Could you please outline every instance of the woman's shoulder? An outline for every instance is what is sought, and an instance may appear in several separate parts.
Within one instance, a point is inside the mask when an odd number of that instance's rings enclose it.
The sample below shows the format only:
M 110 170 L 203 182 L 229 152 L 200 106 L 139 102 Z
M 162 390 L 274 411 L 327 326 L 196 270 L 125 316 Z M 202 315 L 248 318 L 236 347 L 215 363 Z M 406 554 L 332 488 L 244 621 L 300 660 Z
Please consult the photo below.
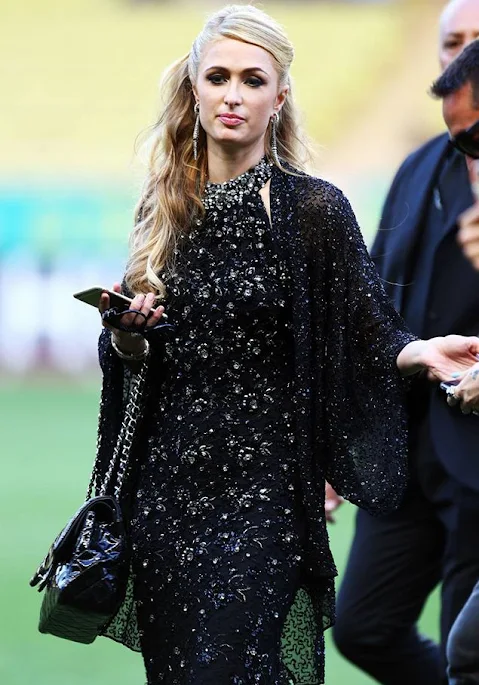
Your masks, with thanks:
M 348 200 L 340 189 L 332 183 L 322 178 L 301 171 L 297 172 L 289 170 L 282 173 L 285 185 L 281 190 L 284 198 L 278 202 L 286 202 L 295 215 L 298 227 L 307 244 L 326 247 L 330 245 L 335 249 L 350 241 L 359 239 L 358 227 L 354 213 Z
M 332 183 L 320 177 L 294 168 L 288 165 L 282 176 L 287 176 L 289 183 L 291 183 L 300 197 L 301 206 L 305 208 L 330 210 L 344 206 L 349 206 L 349 202 L 342 191 Z
M 343 218 L 350 222 L 353 215 L 350 203 L 342 191 L 332 183 L 320 177 L 302 172 L 300 172 L 292 178 L 294 178 L 293 182 L 297 196 L 297 207 L 302 216 L 306 218 L 309 216 L 316 219 L 319 217 L 327 218 L 331 221 L 337 221 Z

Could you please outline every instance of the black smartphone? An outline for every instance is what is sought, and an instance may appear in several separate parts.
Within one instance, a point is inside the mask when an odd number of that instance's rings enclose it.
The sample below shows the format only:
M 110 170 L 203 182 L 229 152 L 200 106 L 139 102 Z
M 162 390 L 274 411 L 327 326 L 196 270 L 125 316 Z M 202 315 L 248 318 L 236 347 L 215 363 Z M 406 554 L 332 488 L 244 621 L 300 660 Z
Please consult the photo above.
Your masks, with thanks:
M 124 295 L 108 289 L 97 286 L 91 288 L 74 293 L 73 297 L 98 309 L 101 296 L 104 293 L 108 294 L 110 298 L 110 307 L 115 307 L 121 311 L 129 309 L 133 300 Z M 165 321 L 169 318 L 164 312 L 162 317 Z M 154 306 L 150 311 L 149 315 L 155 310 Z
M 104 293 L 108 294 L 110 298 L 110 307 L 116 307 L 121 310 L 125 310 L 130 307 L 132 300 L 129 298 L 119 293 L 109 290 L 109 289 L 96 286 L 73 294 L 73 297 L 98 309 L 101 296 Z

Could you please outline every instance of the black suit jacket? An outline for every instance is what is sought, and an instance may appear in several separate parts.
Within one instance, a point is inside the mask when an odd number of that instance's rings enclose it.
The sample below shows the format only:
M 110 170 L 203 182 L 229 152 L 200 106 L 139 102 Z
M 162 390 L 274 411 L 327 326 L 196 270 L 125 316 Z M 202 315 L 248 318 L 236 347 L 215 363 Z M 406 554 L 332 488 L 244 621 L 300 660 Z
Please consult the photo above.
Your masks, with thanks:
M 379 229 L 371 253 L 387 290 L 399 312 L 404 315 L 405 299 L 410 282 L 415 255 L 430 203 L 436 201 L 434 189 L 448 149 L 448 135 L 441 135 L 427 143 L 409 156 L 400 168 L 393 182 L 385 203 Z M 456 238 L 457 229 L 456 218 L 473 200 L 469 185 L 463 177 L 449 181 L 458 185 L 448 189 L 448 196 L 452 197 L 451 220 L 437 236 L 431 272 L 426 280 L 428 291 L 424 316 L 423 337 L 452 334 L 479 335 L 479 272 L 475 271 L 457 247 Z M 432 388 L 429 415 L 432 440 L 438 457 L 448 472 L 463 484 L 479 491 L 479 417 L 462 415 L 458 408 L 451 409 L 446 404 L 444 394 L 439 388 Z

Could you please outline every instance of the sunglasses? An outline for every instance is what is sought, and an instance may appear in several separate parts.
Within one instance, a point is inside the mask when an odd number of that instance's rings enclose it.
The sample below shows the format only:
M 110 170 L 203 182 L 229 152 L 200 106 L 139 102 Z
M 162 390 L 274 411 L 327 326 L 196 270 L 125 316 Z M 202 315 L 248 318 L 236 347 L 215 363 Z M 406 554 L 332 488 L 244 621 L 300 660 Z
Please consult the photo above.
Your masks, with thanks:
M 450 141 L 449 141 L 452 146 L 462 153 L 473 159 L 479 159 L 479 120 L 478 120 L 468 128 L 459 132 L 455 136 L 451 136 Z

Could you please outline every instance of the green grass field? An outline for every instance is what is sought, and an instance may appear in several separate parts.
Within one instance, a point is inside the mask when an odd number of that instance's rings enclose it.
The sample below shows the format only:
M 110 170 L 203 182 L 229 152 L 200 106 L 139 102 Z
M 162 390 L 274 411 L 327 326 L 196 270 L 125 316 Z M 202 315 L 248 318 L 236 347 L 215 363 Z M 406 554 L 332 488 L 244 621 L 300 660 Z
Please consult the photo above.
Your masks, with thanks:
M 70 382 L 50 381 L 43 379 L 30 386 L 6 382 L 0 388 L 0 411 L 2 430 L 2 477 L 0 483 L 1 544 L 0 621 L 0 682 L 4 685 L 141 685 L 144 681 L 141 657 L 105 639 L 88 646 L 79 645 L 39 634 L 35 628 L 41 597 L 28 586 L 28 581 L 53 538 L 83 499 L 94 452 L 98 394 L 98 383 L 88 381 L 81 385 Z M 340 659 L 330 642 L 327 657 L 327 685 L 366 685 L 373 682 Z M 339 516 L 339 522 L 329 530 L 338 567 L 343 567 L 352 531 L 354 509 L 346 504 Z M 422 622 L 424 630 L 433 635 L 437 634 L 437 597 L 433 597 L 426 610 Z

